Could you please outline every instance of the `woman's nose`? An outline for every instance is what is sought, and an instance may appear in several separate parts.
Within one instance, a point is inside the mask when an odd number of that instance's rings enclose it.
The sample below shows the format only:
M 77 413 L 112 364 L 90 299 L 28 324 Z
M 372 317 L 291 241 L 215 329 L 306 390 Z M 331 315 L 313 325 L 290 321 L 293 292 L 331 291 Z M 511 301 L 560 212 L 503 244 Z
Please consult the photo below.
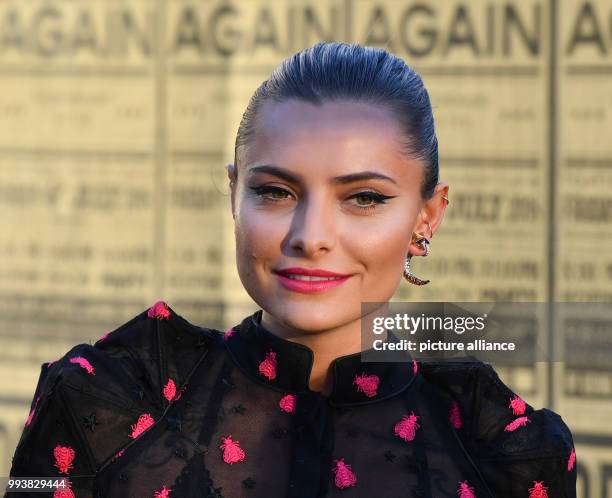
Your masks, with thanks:
M 298 205 L 294 212 L 289 235 L 289 246 L 292 250 L 301 252 L 304 257 L 312 257 L 321 252 L 328 252 L 334 247 L 336 240 L 335 215 L 332 202 L 328 199 L 316 198 L 304 198 Z

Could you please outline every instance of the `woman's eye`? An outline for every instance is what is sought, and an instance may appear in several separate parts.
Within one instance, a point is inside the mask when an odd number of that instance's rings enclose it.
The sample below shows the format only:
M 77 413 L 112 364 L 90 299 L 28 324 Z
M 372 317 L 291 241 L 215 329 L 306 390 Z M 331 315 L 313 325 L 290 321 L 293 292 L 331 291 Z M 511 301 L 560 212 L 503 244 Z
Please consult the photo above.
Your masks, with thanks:
M 257 195 L 269 200 L 276 201 L 287 199 L 291 194 L 290 192 L 284 189 L 279 187 L 269 186 L 262 186 L 260 187 L 250 187 Z
M 363 191 L 349 197 L 349 199 L 355 199 L 355 205 L 360 209 L 373 209 L 377 207 L 377 205 L 386 203 L 386 200 L 396 196 L 387 196 L 371 191 Z M 275 202 L 286 200 L 293 196 L 291 192 L 283 188 L 274 186 L 262 186 L 258 187 L 249 187 L 258 196 L 268 201 Z
M 386 203 L 386 200 L 395 197 L 393 196 L 386 196 L 375 192 L 363 191 L 365 192 L 360 192 L 350 197 L 352 199 L 357 199 L 357 206 L 362 209 L 372 209 L 376 208 L 378 204 L 382 204 Z

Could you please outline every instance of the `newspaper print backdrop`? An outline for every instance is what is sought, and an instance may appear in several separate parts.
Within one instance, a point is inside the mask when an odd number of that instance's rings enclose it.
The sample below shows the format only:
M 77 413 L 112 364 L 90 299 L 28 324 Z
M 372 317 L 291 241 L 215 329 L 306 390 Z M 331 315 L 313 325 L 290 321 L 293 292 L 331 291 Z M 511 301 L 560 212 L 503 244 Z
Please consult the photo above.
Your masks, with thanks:
M 394 300 L 612 302 L 612 199 L 608 194 L 612 179 L 612 3 L 608 0 L 433 1 L 311 0 L 170 1 L 6 0 L 0 3 L 0 294 L 0 412 L 0 474 L 6 474 L 42 362 L 54 359 L 76 342 L 92 341 L 162 296 L 192 322 L 223 328 L 255 309 L 236 275 L 232 226 L 224 165 L 232 161 L 235 130 L 251 93 L 283 57 L 321 40 L 339 40 L 389 48 L 422 73 L 433 100 L 439 138 L 442 178 L 450 183 L 451 202 L 443 225 L 433 240 L 431 257 L 415 260 L 415 270 L 433 281 L 424 288 L 401 285 Z M 552 310 L 539 332 L 557 361 L 501 373 L 534 404 L 559 410 L 576 435 L 581 497 L 612 497 L 612 430 L 599 422 L 612 417 L 612 384 L 610 368 L 593 368 L 587 360 L 609 344 L 610 327 L 590 315 L 566 317 Z

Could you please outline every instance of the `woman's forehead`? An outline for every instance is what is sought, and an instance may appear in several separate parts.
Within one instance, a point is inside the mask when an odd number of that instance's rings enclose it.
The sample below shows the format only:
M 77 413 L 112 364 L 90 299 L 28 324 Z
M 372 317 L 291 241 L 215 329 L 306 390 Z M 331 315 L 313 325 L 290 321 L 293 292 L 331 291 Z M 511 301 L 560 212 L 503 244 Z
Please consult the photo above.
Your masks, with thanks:
M 259 114 L 254 137 L 249 145 L 245 160 L 246 167 L 257 164 L 272 164 L 301 173 L 307 176 L 318 175 L 334 176 L 364 170 L 384 170 L 390 175 L 405 176 L 408 172 L 406 166 L 412 161 L 406 157 L 399 124 L 387 109 L 381 106 L 359 102 L 327 102 L 319 106 L 293 100 L 266 105 Z

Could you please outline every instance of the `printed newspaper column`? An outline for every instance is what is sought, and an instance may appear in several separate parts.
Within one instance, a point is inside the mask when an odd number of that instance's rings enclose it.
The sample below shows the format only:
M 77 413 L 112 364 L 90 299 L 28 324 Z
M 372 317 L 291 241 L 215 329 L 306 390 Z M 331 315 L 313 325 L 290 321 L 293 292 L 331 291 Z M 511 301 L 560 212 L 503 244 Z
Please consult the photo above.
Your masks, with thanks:
M 430 256 L 413 258 L 413 270 L 419 277 L 432 279 L 429 285 L 418 287 L 402 282 L 393 300 L 418 301 L 488 301 L 511 302 L 546 300 L 547 294 L 547 240 L 546 233 L 549 160 L 547 146 L 547 33 L 547 5 L 539 1 L 503 2 L 478 1 L 466 2 L 371 2 L 364 0 L 355 2 L 352 38 L 362 44 L 387 47 L 402 57 L 422 75 L 432 101 L 439 142 L 441 178 L 450 184 L 450 203 L 439 231 L 433 236 Z M 543 404 L 546 391 L 545 365 L 534 363 L 528 368 L 499 370 L 501 377 L 535 404 Z M 536 342 L 531 335 L 547 333 L 544 327 L 524 329 L 524 340 Z
M 9 461 L 23 426 L 42 363 L 56 359 L 74 344 L 102 336 L 108 325 L 124 323 L 150 301 L 142 292 L 155 286 L 155 254 L 151 243 L 158 225 L 154 203 L 158 186 L 155 179 L 155 146 L 152 126 L 154 110 L 154 9 L 149 1 L 114 2 L 83 0 L 52 2 L 34 1 L 7 1 L 0 4 L 0 204 L 4 214 L 0 240 L 0 297 L 0 380 L 1 402 L 0 433 L 8 435 L 11 454 L 3 453 L 0 475 L 8 475 Z
M 558 83 L 558 136 L 556 180 L 557 190 L 556 215 L 557 227 L 556 246 L 556 298 L 560 303 L 555 318 L 559 347 L 559 361 L 556 365 L 555 390 L 558 408 L 567 418 L 576 438 L 579 469 L 584 487 L 589 487 L 593 496 L 612 497 L 612 427 L 606 422 L 612 418 L 612 367 L 610 361 L 612 338 L 612 284 L 612 198 L 609 192 L 612 185 L 612 143 L 610 139 L 612 127 L 612 4 L 608 1 L 564 1 L 559 4 Z M 580 454 L 589 455 L 581 462 Z

